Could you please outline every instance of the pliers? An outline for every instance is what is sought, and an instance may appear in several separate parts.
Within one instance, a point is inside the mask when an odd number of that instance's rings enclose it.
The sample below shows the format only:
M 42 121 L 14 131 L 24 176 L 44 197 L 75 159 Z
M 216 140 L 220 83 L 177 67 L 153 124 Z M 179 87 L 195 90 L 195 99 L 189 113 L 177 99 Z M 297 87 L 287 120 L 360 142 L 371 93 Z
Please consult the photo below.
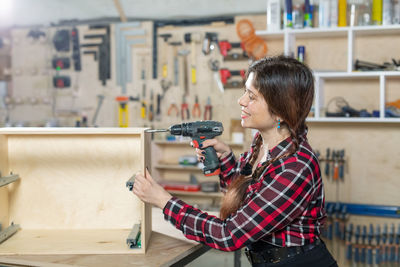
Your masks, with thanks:
M 181 107 L 181 112 L 182 120 L 189 119 L 190 119 L 190 114 L 188 104 L 186 101 L 186 95 L 183 95 Z M 186 114 L 186 118 L 185 116 Z
M 200 107 L 198 99 L 198 97 L 196 94 L 195 99 L 195 103 L 192 110 L 192 116 L 195 117 L 200 117 L 201 115 Z
M 171 116 L 174 111 L 175 113 L 177 118 L 179 115 L 179 111 L 178 107 L 175 102 L 172 102 L 169 108 L 168 107 L 167 115 L 170 116 Z
M 207 104 L 205 106 L 204 116 L 204 120 L 212 120 L 212 110 L 211 99 L 209 96 L 207 99 Z

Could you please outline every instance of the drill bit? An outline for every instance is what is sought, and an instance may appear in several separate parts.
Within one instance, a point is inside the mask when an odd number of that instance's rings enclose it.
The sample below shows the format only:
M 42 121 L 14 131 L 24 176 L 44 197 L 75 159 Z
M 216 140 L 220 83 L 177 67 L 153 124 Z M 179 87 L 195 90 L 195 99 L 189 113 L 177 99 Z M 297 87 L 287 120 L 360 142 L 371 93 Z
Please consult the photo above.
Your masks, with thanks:
M 156 129 L 152 130 L 147 130 L 144 132 L 149 133 L 164 132 L 168 132 L 171 130 L 169 129 Z

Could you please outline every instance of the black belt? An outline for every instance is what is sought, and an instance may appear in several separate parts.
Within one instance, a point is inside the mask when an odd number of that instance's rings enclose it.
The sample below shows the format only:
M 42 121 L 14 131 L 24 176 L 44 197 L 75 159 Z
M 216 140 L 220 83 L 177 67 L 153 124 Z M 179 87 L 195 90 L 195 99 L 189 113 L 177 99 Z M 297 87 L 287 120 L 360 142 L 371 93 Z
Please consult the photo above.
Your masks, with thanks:
M 284 247 L 268 248 L 264 250 L 260 251 L 254 251 L 245 249 L 245 253 L 247 257 L 251 264 L 268 263 L 277 263 L 288 258 L 301 254 L 314 248 L 324 243 L 318 238 L 316 241 L 310 244 L 302 246 Z

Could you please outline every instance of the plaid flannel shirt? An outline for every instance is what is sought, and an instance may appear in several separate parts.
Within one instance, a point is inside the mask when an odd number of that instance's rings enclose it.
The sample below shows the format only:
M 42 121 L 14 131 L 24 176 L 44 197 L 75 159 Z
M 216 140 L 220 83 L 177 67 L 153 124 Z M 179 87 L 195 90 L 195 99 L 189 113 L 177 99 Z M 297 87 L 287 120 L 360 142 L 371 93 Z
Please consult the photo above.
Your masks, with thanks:
M 236 250 L 260 240 L 280 247 L 291 246 L 300 246 L 314 242 L 319 237 L 321 229 L 326 217 L 324 206 L 324 193 L 318 160 L 307 141 L 306 133 L 301 137 L 298 150 L 294 154 L 276 161 L 269 165 L 257 180 L 253 181 L 247 189 L 244 205 L 224 220 L 206 213 L 187 204 L 176 197 L 172 197 L 163 209 L 165 219 L 169 221 L 189 239 L 195 240 L 213 248 L 225 251 L 232 251 Z M 221 190 L 224 192 L 232 181 L 240 176 L 239 172 L 249 160 L 254 150 L 255 142 L 253 141 L 250 151 L 243 153 L 237 162 L 233 153 L 221 160 L 221 169 L 220 180 Z M 286 152 L 293 144 L 290 136 L 268 152 L 273 159 Z

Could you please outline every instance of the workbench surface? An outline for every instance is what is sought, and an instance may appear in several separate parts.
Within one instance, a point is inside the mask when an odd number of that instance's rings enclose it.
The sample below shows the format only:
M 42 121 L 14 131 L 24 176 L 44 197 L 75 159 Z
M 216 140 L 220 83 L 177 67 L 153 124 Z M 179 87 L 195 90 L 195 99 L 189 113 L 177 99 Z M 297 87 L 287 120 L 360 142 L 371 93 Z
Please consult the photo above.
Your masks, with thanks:
M 149 246 L 145 254 L 133 254 L 111 255 L 35 255 L 13 256 L 0 256 L 0 266 L 39 266 L 44 267 L 79 266 L 117 266 L 121 267 L 126 266 L 171 266 L 175 264 L 182 267 L 181 261 L 188 262 L 206 252 L 209 248 L 202 245 L 186 242 L 157 232 L 153 232 L 150 239 Z

